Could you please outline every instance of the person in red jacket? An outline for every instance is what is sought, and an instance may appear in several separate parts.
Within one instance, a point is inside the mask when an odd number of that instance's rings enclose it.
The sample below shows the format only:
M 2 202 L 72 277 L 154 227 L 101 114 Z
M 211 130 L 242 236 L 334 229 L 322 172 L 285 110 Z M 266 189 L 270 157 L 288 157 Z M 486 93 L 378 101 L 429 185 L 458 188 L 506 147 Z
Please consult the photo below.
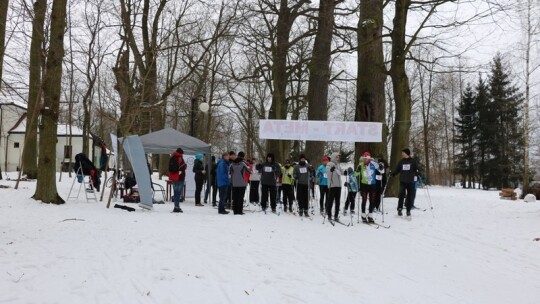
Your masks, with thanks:
M 176 213 L 183 212 L 180 206 L 180 196 L 182 195 L 185 178 L 185 171 L 188 165 L 184 162 L 183 155 L 183 151 L 180 147 L 174 152 L 172 154 L 169 163 L 169 178 L 172 182 L 174 194 L 173 199 L 174 203 L 174 207 L 173 212 Z

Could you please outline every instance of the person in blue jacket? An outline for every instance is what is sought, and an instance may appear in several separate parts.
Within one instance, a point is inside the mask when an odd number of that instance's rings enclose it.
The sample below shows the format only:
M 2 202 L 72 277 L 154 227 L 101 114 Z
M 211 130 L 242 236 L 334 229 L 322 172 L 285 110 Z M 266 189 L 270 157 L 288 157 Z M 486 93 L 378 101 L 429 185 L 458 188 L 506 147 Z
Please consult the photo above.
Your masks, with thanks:
M 326 156 L 325 155 L 322 159 L 322 165 L 320 165 L 317 169 L 315 174 L 317 178 L 319 187 L 320 197 L 320 209 L 321 215 L 324 215 L 324 207 L 326 204 L 325 198 L 326 200 L 328 197 L 328 182 L 326 169 L 326 165 L 330 159 Z
M 358 190 L 358 184 L 357 177 L 352 167 L 347 168 L 347 177 L 348 175 L 347 181 L 345 184 L 348 190 L 348 193 L 347 198 L 345 202 L 344 213 L 345 217 L 347 215 L 347 211 L 350 205 L 350 210 L 351 214 L 355 214 L 355 201 Z
M 225 203 L 227 199 L 228 194 L 228 190 L 230 182 L 229 177 L 229 153 L 223 153 L 222 158 L 218 161 L 216 170 L 217 184 L 219 191 L 219 195 L 218 214 L 228 214 L 229 212 L 225 210 Z

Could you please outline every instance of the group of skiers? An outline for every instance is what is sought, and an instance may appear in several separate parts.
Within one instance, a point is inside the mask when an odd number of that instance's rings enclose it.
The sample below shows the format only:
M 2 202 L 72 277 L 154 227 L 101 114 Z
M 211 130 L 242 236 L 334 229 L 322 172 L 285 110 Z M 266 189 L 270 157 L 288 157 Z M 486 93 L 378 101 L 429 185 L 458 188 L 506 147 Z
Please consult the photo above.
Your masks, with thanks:
M 319 205 L 321 215 L 326 216 L 330 219 L 339 220 L 341 191 L 342 191 L 342 175 L 346 176 L 345 186 L 347 193 L 343 214 L 354 214 L 356 197 L 359 191 L 361 198 L 361 220 L 366 223 L 374 223 L 373 214 L 375 210 L 379 210 L 387 181 L 388 162 L 380 155 L 374 159 L 369 151 L 360 156 L 360 163 L 355 171 L 351 166 L 342 173 L 340 165 L 340 157 L 337 152 L 322 158 L 322 164 L 315 169 L 302 153 L 294 164 L 288 159 L 282 165 L 276 161 L 273 153 L 268 153 L 262 163 L 256 159 L 246 160 L 244 152 L 235 153 L 231 151 L 223 154 L 216 164 L 214 156 L 211 165 L 202 165 L 203 154 L 196 154 L 193 169 L 195 176 L 195 206 L 204 206 L 201 202 L 201 193 L 205 180 L 209 180 L 203 202 L 207 203 L 212 188 L 212 205 L 218 208 L 218 214 L 229 214 L 228 209 L 239 215 L 243 214 L 244 198 L 247 185 L 250 184 L 249 203 L 259 204 L 265 213 L 269 206 L 272 212 L 276 212 L 278 202 L 282 203 L 284 212 L 296 212 L 293 208 L 293 202 L 297 202 L 298 216 L 309 217 L 309 208 L 310 190 L 314 198 L 314 186 L 318 185 L 320 194 Z M 402 211 L 405 205 L 407 217 L 411 215 L 411 210 L 414 204 L 415 190 L 414 184 L 419 174 L 417 165 L 408 148 L 401 151 L 402 158 L 390 176 L 400 175 L 400 185 L 398 207 L 397 211 L 399 216 L 403 215 Z M 174 194 L 173 198 L 174 206 L 173 212 L 182 212 L 179 205 L 187 166 L 184 161 L 182 148 L 178 148 L 172 155 L 169 167 L 169 178 L 173 184 Z M 219 202 L 215 199 L 219 192 Z

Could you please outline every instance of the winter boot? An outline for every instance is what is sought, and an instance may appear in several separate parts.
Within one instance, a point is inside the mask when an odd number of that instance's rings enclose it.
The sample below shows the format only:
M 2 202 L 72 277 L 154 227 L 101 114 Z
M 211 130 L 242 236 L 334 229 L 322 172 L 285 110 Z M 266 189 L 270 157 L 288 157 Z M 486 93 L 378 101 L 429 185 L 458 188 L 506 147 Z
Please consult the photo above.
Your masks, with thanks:
M 288 211 L 286 204 L 284 207 L 284 212 L 287 213 Z
M 367 215 L 367 219 L 369 223 L 375 223 L 375 222 L 372 216 L 372 213 L 370 213 Z
M 351 215 L 355 215 L 355 211 L 353 210 L 351 210 Z
M 337 221 L 335 222 L 339 221 L 339 217 L 337 214 L 334 218 L 334 221 Z
M 309 217 L 308 210 L 304 210 L 304 215 L 305 217 Z
M 402 216 L 403 214 L 402 213 L 402 209 L 398 209 L 398 216 Z
M 183 212 L 181 208 L 179 207 L 175 207 L 172 212 L 175 213 L 182 213 Z
M 361 218 L 363 223 L 368 223 L 367 214 L 362 212 L 361 214 Z
M 406 211 L 406 216 L 409 217 L 411 216 L 411 211 L 409 210 Z
M 298 216 L 303 216 L 303 214 L 304 214 L 302 209 L 300 209 L 298 213 L 300 215 Z

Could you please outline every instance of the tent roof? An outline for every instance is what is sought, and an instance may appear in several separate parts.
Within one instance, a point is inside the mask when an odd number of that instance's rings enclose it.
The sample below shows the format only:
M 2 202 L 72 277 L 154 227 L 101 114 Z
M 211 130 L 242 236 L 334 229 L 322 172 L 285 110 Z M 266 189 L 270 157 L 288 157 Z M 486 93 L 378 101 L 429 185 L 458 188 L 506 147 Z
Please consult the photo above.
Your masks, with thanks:
M 208 144 L 198 139 L 180 132 L 171 128 L 167 128 L 140 136 L 141 141 L 143 145 L 145 153 L 166 154 L 170 154 L 179 147 L 183 149 L 185 154 L 205 153 L 210 154 L 211 150 L 211 146 Z

